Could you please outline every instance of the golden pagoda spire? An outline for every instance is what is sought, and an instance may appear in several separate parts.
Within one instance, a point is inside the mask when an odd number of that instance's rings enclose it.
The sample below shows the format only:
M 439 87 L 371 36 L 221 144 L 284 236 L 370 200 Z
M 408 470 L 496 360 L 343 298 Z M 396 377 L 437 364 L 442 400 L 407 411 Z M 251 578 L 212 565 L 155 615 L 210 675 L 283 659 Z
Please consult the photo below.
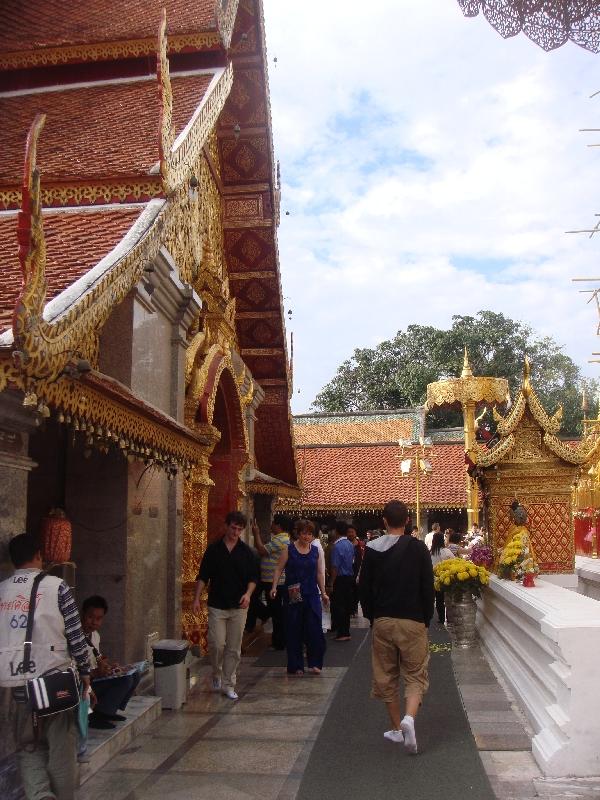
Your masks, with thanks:
M 466 378 L 473 377 L 473 374 L 469 359 L 468 351 L 465 345 L 464 351 L 463 370 L 462 368 L 461 378 Z
M 530 392 L 532 387 L 531 386 L 530 378 L 531 376 L 531 365 L 529 359 L 527 355 L 525 355 L 524 361 L 523 382 L 522 387 L 522 391 L 526 394 Z

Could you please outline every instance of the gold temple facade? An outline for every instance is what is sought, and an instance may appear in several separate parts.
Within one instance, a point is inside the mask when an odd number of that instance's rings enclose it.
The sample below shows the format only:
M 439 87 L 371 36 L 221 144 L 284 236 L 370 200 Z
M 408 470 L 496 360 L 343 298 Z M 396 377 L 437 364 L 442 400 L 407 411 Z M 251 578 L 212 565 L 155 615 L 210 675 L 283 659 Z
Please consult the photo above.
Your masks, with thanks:
M 73 525 L 73 560 L 77 566 L 77 596 L 102 593 L 115 611 L 108 617 L 105 635 L 108 648 L 124 661 L 145 658 L 148 637 L 156 633 L 205 642 L 205 620 L 191 615 L 192 589 L 199 561 L 209 539 L 220 534 L 225 513 L 238 507 L 267 524 L 275 500 L 298 495 L 289 401 L 291 393 L 276 237 L 279 220 L 279 176 L 272 149 L 262 0 L 200 1 L 201 13 L 189 17 L 179 4 L 166 3 L 166 13 L 141 0 L 127 6 L 132 28 L 128 48 L 107 19 L 100 38 L 92 23 L 94 8 L 66 8 L 50 18 L 30 19 L 24 32 L 18 3 L 8 3 L 4 52 L 0 52 L 0 108 L 7 123 L 0 167 L 0 253 L 0 471 L 2 500 L 10 511 L 0 524 L 0 543 L 22 529 L 36 531 L 49 507 L 63 506 Z

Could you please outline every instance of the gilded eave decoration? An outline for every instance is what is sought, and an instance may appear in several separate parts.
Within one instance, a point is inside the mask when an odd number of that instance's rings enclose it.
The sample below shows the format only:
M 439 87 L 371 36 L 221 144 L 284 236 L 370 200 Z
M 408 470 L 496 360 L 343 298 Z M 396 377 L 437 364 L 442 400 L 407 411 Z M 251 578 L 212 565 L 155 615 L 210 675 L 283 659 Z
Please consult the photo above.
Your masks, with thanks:
M 286 484 L 276 483 L 271 484 L 252 480 L 245 483 L 247 493 L 252 494 L 265 494 L 280 498 L 289 498 L 297 500 L 301 497 L 301 492 L 300 488 L 291 486 Z
M 151 55 L 155 52 L 156 42 L 154 37 L 148 38 L 101 43 L 82 44 L 51 48 L 32 48 L 28 50 L 0 54 L 0 70 L 17 69 L 28 67 L 67 64 L 71 62 L 112 60 Z M 175 53 L 193 50 L 213 50 L 221 47 L 221 37 L 215 30 L 197 33 L 180 34 L 169 37 L 169 53 Z
M 51 381 L 57 378 L 70 359 L 77 354 L 95 363 L 97 358 L 97 333 L 114 308 L 141 278 L 144 266 L 158 254 L 165 224 L 174 224 L 165 213 L 165 201 L 153 201 L 144 212 L 151 220 L 140 234 L 134 245 L 94 281 L 73 303 L 51 320 L 44 318 L 46 299 L 46 253 L 40 202 L 39 174 L 35 161 L 37 141 L 46 117 L 42 114 L 35 118 L 27 139 L 22 207 L 18 221 L 19 254 L 23 282 L 13 319 L 13 341 L 2 342 L 13 346 L 13 362 L 16 372 L 5 362 L 0 372 L 0 391 L 9 377 L 21 388 L 27 391 L 33 381 Z
M 215 125 L 233 85 L 233 68 L 231 62 L 221 73 L 214 86 L 210 87 L 199 109 L 194 116 L 186 131 L 176 139 L 172 121 L 172 91 L 170 77 L 168 55 L 168 42 L 166 34 L 166 12 L 163 10 L 158 39 L 157 75 L 161 105 L 159 143 L 160 168 L 165 192 L 168 196 L 180 185 L 184 182 L 188 183 L 194 174 L 194 169 L 200 159 L 202 149 Z
M 196 286 L 203 254 L 202 237 L 206 236 L 212 253 L 211 270 L 217 273 L 222 282 L 225 271 L 219 193 L 207 163 L 203 148 L 231 87 L 231 67 L 228 67 L 212 87 L 210 94 L 186 131 L 184 137 L 164 159 L 168 199 L 150 201 L 136 223 L 135 240 L 125 252 L 119 251 L 113 262 L 76 296 L 66 307 L 58 309 L 53 317 L 46 308 L 45 243 L 42 223 L 40 179 L 36 163 L 36 144 L 44 123 L 44 115 L 38 115 L 32 125 L 27 142 L 18 236 L 23 285 L 13 323 L 13 341 L 5 333 L 0 343 L 13 349 L 13 363 L 6 359 L 0 361 L 0 392 L 9 380 L 25 391 L 33 394 L 33 385 L 41 382 L 45 384 L 57 379 L 66 364 L 75 356 L 86 357 L 94 367 L 97 360 L 97 335 L 114 308 L 142 278 L 145 266 L 155 259 L 161 247 L 166 246 L 178 265 L 181 279 Z M 162 66 L 159 71 L 163 111 L 161 133 L 163 145 L 171 141 L 164 131 L 170 126 L 168 65 L 164 64 L 166 57 L 164 25 L 161 25 Z M 200 175 L 200 192 L 190 193 L 189 180 L 194 173 Z
M 112 396 L 109 385 L 98 388 L 86 384 L 85 380 L 64 379 L 45 386 L 43 391 L 45 400 L 57 410 L 58 421 L 69 426 L 74 436 L 81 435 L 86 446 L 106 450 L 112 446 L 118 447 L 124 455 L 169 471 L 180 467 L 186 475 L 203 457 L 201 445 L 206 445 L 210 439 L 210 432 L 188 431 L 174 421 L 153 413 L 145 414 L 144 410 Z
M 219 8 L 217 16 L 217 22 L 224 48 L 228 49 L 230 45 L 239 3 L 239 0 L 219 0 Z
M 85 205 L 91 205 L 147 201 L 154 198 L 163 196 L 163 186 L 160 177 L 151 176 L 143 180 L 131 180 L 115 182 L 89 183 L 67 182 L 41 186 L 40 190 L 42 207 L 46 208 Z M 0 209 L 5 210 L 20 208 L 22 196 L 21 190 L 15 187 L 0 188 Z

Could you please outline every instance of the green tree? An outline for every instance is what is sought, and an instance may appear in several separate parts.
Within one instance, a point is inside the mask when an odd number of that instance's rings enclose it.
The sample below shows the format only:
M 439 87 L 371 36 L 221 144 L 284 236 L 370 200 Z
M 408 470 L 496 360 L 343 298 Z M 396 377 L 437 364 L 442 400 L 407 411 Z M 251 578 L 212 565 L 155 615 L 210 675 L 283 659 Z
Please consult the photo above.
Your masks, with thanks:
M 421 405 L 425 400 L 427 383 L 460 375 L 466 345 L 475 375 L 506 377 L 513 397 L 521 386 L 524 360 L 526 353 L 531 361 L 533 384 L 548 412 L 552 414 L 561 403 L 563 407 L 563 433 L 573 435 L 581 433 L 581 387 L 585 382 L 593 397 L 597 393 L 596 381 L 583 381 L 579 368 L 551 337 L 538 337 L 529 326 L 492 311 L 480 311 L 474 316 L 454 316 L 452 327 L 445 331 L 430 326 L 410 325 L 391 339 L 371 348 L 356 349 L 352 357 L 339 367 L 335 376 L 318 394 L 313 404 L 313 409 L 329 412 L 347 412 L 378 409 L 393 409 Z M 431 414 L 428 421 L 432 427 L 461 424 L 457 412 L 438 410 Z

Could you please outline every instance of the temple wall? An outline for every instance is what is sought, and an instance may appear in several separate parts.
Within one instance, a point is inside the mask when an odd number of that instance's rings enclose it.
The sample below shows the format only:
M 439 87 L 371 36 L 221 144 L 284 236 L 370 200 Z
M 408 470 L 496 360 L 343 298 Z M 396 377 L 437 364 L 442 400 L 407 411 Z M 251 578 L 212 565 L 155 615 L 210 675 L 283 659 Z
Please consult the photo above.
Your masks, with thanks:
M 0 580 L 12 571 L 12 566 L 9 561 L 6 545 L 13 536 L 26 530 L 27 520 L 27 496 L 28 474 L 36 466 L 36 462 L 29 457 L 29 437 L 31 432 L 36 430 L 33 414 L 22 407 L 22 397 L 19 393 L 5 392 L 0 395 Z
M 129 387 L 131 386 L 132 359 L 132 347 L 131 343 L 134 311 L 134 304 L 133 293 L 130 293 L 114 310 L 102 329 L 100 340 L 99 370 L 112 377 Z
M 171 384 L 171 322 L 166 316 L 140 300 L 138 295 L 134 303 L 133 317 L 132 362 L 131 388 L 134 394 L 170 414 Z
M 120 659 L 124 657 L 123 617 L 128 595 L 127 550 L 127 462 L 120 453 L 112 452 L 103 455 L 94 449 L 89 458 L 85 458 L 81 449 L 70 449 L 67 467 L 67 482 L 66 507 L 73 526 L 73 545 L 72 558 L 77 565 L 76 594 L 79 604 L 91 594 L 99 594 L 106 598 L 109 608 L 101 633 L 103 650 L 113 658 Z
M 126 539 L 127 543 L 126 563 L 127 573 L 127 589 L 125 622 L 126 661 L 139 660 L 145 657 L 147 636 L 153 632 L 158 632 L 161 639 L 168 635 L 167 624 L 168 607 L 175 601 L 168 591 L 169 539 L 168 532 L 168 504 L 169 482 L 163 472 L 144 468 L 144 464 L 136 463 L 131 466 L 128 484 L 129 502 Z
M 7 545 L 10 539 L 17 534 L 26 531 L 27 472 L 7 465 L 0 464 L 0 580 L 12 571 L 12 567 L 9 563 Z
M 484 649 L 500 670 L 529 718 L 535 734 L 532 740 L 532 752 L 544 775 L 551 777 L 571 776 L 582 777 L 600 775 L 600 696 L 597 691 L 597 656 L 600 651 L 600 603 L 543 579 L 536 579 L 536 587 L 532 589 L 492 576 L 490 584 L 478 602 L 478 627 Z

